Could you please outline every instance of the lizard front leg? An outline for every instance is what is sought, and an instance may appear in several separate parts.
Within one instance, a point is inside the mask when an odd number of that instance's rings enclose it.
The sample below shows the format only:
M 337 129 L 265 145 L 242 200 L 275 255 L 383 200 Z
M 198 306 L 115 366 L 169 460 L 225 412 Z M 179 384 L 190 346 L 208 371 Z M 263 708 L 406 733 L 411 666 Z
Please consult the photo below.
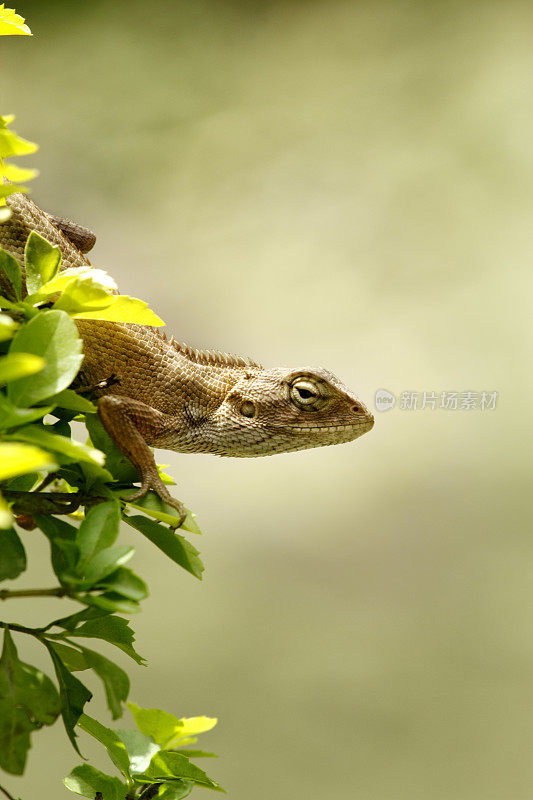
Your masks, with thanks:
M 134 500 L 144 496 L 151 488 L 168 504 L 175 508 L 180 513 L 180 526 L 185 521 L 186 510 L 182 503 L 171 496 L 159 476 L 154 458 L 146 441 L 153 441 L 165 431 L 165 415 L 143 403 L 122 395 L 107 395 L 98 400 L 98 414 L 108 434 L 126 457 L 133 463 L 141 476 L 141 489 L 127 500 Z

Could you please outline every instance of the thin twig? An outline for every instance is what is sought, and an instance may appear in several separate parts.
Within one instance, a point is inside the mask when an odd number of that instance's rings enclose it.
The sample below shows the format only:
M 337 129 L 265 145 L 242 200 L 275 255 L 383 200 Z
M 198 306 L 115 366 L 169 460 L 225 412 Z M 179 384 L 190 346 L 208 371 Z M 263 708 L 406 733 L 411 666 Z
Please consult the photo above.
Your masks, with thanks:
M 54 588 L 46 589 L 9 590 L 5 589 L 0 591 L 0 600 L 4 600 L 13 598 L 28 597 L 51 597 L 64 598 L 69 592 L 63 587 L 59 586 Z
M 0 791 L 4 793 L 4 794 L 8 799 L 9 800 L 15 800 L 15 799 L 1 784 L 0 787 Z
M 7 622 L 0 621 L 0 628 L 8 628 L 13 631 L 18 632 L 25 633 L 34 636 L 42 641 L 41 636 L 44 630 L 43 628 L 31 628 L 21 625 L 17 623 Z
M 3 490 L 3 495 L 7 501 L 13 501 L 13 512 L 18 515 L 33 515 L 37 514 L 52 515 L 67 515 L 72 513 L 82 506 L 91 506 L 110 499 L 82 493 L 52 492 L 39 493 L 10 490 Z

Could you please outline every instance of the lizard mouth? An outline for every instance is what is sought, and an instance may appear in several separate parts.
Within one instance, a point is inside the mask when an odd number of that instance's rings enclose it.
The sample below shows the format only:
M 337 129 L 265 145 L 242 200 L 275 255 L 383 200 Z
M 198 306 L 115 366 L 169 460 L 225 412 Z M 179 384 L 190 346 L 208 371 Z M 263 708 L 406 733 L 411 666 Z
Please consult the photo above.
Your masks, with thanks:
M 338 433 L 356 431 L 363 433 L 368 432 L 374 425 L 374 420 L 373 416 L 368 416 L 370 417 L 357 422 L 338 425 L 318 425 L 298 426 L 296 425 L 290 426 L 292 431 L 296 433 L 321 433 L 325 432 Z

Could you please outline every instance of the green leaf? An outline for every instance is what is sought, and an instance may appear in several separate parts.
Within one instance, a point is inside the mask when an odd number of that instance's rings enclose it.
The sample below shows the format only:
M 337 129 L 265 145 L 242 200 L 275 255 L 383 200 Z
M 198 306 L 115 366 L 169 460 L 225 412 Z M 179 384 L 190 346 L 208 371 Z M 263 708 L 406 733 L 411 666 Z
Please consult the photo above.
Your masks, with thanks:
M 54 305 L 54 308 L 63 310 L 73 317 L 77 318 L 106 320 L 159 327 L 165 323 L 150 310 L 145 302 L 125 295 L 111 294 L 109 290 L 95 280 L 92 273 L 73 280 L 66 284 L 61 295 Z
M 98 588 L 102 588 L 128 598 L 137 602 L 149 596 L 148 588 L 145 582 L 129 568 L 121 567 L 109 575 L 103 580 L 98 582 Z
M 0 342 L 6 341 L 12 338 L 15 332 L 19 326 L 13 319 L 4 313 L 0 313 Z
M 16 299 L 20 301 L 22 296 L 22 273 L 20 265 L 14 257 L 6 251 L 0 248 L 0 269 L 5 273 L 13 288 Z
M 139 612 L 139 603 L 114 592 L 107 592 L 100 594 L 90 591 L 84 594 L 82 593 L 76 595 L 76 599 L 88 606 L 104 609 L 110 613 L 123 613 L 131 614 Z
M 180 753 L 167 751 L 162 750 L 154 754 L 147 770 L 143 773 L 136 776 L 136 780 L 142 780 L 148 783 L 155 783 L 161 781 L 168 781 L 174 779 L 179 779 L 192 780 L 195 784 L 218 791 L 224 791 L 220 785 L 208 777 L 205 772 L 191 762 L 184 756 Z
M 61 260 L 61 251 L 59 246 L 51 244 L 35 231 L 31 231 L 26 241 L 25 250 L 26 282 L 28 295 L 38 291 L 42 285 L 53 279 L 58 272 Z
M 14 9 L 8 8 L 4 8 L 4 2 L 0 6 L 0 35 L 32 35 L 30 28 L 25 23 L 25 19 L 17 13 Z
M 7 530 L 0 530 L 0 581 L 8 579 L 13 579 L 26 570 L 27 563 L 25 551 L 22 543 L 17 533 L 12 528 Z
M 45 367 L 45 361 L 40 357 L 30 353 L 14 352 L 0 357 L 0 385 L 2 385 L 37 373 Z
M 83 571 L 79 570 L 83 588 L 93 587 L 129 560 L 134 555 L 134 548 L 124 545 L 108 548 L 101 551 L 93 557 Z
M 122 499 L 134 508 L 138 508 L 150 516 L 175 528 L 179 526 L 180 519 L 177 514 L 176 509 L 166 503 L 154 492 L 150 491 L 143 498 L 130 502 L 125 494 Z M 201 531 L 195 522 L 190 511 L 188 509 L 186 518 L 179 530 L 186 530 L 193 533 L 201 534 Z
M 55 453 L 59 463 L 86 461 L 102 466 L 104 462 L 104 454 L 93 448 L 64 436 L 60 436 L 48 431 L 55 426 L 42 426 L 32 425 L 17 429 L 14 433 L 6 434 L 6 438 L 24 441 L 47 449 Z
M 92 694 L 85 685 L 71 674 L 63 663 L 58 653 L 54 648 L 54 644 L 46 639 L 41 639 L 49 651 L 53 662 L 60 689 L 61 705 L 61 713 L 67 734 L 76 752 L 81 756 L 76 740 L 76 734 L 74 729 L 83 711 L 84 705 L 92 698 Z
M 73 575 L 78 558 L 78 549 L 75 543 L 77 533 L 77 529 L 68 523 L 53 516 L 45 515 L 35 515 L 34 519 L 39 527 L 48 539 L 50 543 L 52 567 L 61 584 L 69 583 Z
M 83 358 L 81 353 L 82 345 L 74 322 L 63 312 L 51 310 L 39 313 L 25 325 L 20 328 L 13 339 L 10 348 L 10 353 L 25 352 L 40 356 L 45 360 L 47 366 L 36 376 L 28 377 L 9 384 L 8 396 L 16 405 L 27 406 L 32 405 L 67 388 L 75 377 Z
M 12 403 L 5 395 L 0 393 L 0 429 L 5 430 L 10 428 L 24 425 L 41 418 L 52 411 L 53 406 L 48 406 L 36 407 L 27 409 L 19 408 Z
M 134 634 L 126 619 L 112 615 L 95 618 L 89 618 L 78 627 L 73 630 L 69 630 L 69 637 L 97 638 L 108 642 L 116 646 L 136 661 L 137 663 L 142 665 L 145 659 L 138 655 L 133 648 L 133 643 L 135 639 Z M 59 624 L 65 620 L 54 623 Z
M 152 757 L 161 748 L 151 738 L 136 730 L 124 730 L 120 729 L 116 732 L 125 745 L 128 753 L 130 764 L 130 769 L 132 774 L 144 772 L 148 767 Z
M 74 768 L 68 776 L 62 780 L 67 789 L 73 792 L 93 800 L 99 792 L 105 800 L 125 800 L 127 793 L 127 785 L 117 778 L 105 774 L 88 764 L 84 764 Z
M 129 693 L 130 683 L 128 676 L 121 668 L 111 661 L 95 651 L 80 646 L 83 655 L 88 667 L 92 668 L 102 681 L 104 686 L 108 706 L 114 720 L 122 716 L 123 712 L 122 704 L 126 701 Z
M 29 446 L 24 444 L 0 442 L 0 482 L 8 478 L 37 470 L 44 469 L 52 470 L 57 468 L 57 464 L 51 455 L 36 447 Z
M 164 783 L 160 785 L 157 797 L 157 800 L 182 800 L 190 794 L 195 785 L 192 781 L 176 780 L 170 783 Z
M 8 627 L 4 633 L 4 645 L 0 663 L 0 766 L 9 773 L 20 775 L 24 770 L 27 753 L 30 747 L 30 733 L 44 725 L 51 725 L 60 713 L 61 706 L 57 690 L 50 679 L 34 667 L 20 661 Z
M 197 758 L 201 757 L 214 758 L 219 758 L 216 754 L 200 750 L 194 750 L 182 748 L 178 748 L 177 751 L 184 755 L 188 758 Z
M 61 642 L 54 641 L 54 648 L 61 659 L 63 663 L 70 672 L 87 670 L 89 666 L 83 653 L 79 650 L 72 646 L 67 645 Z
M 55 620 L 48 624 L 44 630 L 48 631 L 51 628 L 55 626 L 63 628 L 70 633 L 74 631 L 80 624 L 90 620 L 98 619 L 107 616 L 109 612 L 106 612 L 95 609 L 83 609 L 83 610 L 59 619 Z
M 125 745 L 114 731 L 104 726 L 96 720 L 85 714 L 78 719 L 78 726 L 83 730 L 103 744 L 107 751 L 109 756 L 115 765 L 124 776 L 129 780 L 131 779 L 128 754 Z
M 86 426 L 89 432 L 90 438 L 93 445 L 100 450 L 105 453 L 105 467 L 119 483 L 131 483 L 139 480 L 139 474 L 130 461 L 121 452 L 116 445 L 111 439 L 103 427 L 102 423 L 97 415 L 91 415 L 86 418 Z
M 14 521 L 14 516 L 11 511 L 8 503 L 0 493 L 0 529 L 4 530 L 12 528 Z
M 96 414 L 97 408 L 94 404 L 84 397 L 81 396 L 71 389 L 66 389 L 61 392 L 50 399 L 56 406 L 82 413 Z
M 123 519 L 131 526 L 138 530 L 172 560 L 200 580 L 205 567 L 199 557 L 199 552 L 182 536 L 154 521 L 140 515 L 128 515 L 124 514 Z
M 110 547 L 115 542 L 119 532 L 120 512 L 119 502 L 110 501 L 94 505 L 87 513 L 79 528 L 77 536 L 77 543 L 80 553 L 80 557 L 78 566 L 81 571 L 99 552 Z
M 127 706 L 133 716 L 138 729 L 145 735 L 150 737 L 164 749 L 177 745 L 183 740 L 195 735 L 211 730 L 217 723 L 217 719 L 206 717 L 177 718 L 176 716 L 162 710 L 154 708 L 148 709 L 140 707 L 131 701 Z

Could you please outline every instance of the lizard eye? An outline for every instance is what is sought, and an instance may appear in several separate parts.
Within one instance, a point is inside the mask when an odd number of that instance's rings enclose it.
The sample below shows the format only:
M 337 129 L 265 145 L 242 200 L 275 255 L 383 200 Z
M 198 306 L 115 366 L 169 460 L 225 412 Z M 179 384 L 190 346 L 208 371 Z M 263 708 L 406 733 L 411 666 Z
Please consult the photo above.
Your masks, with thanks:
M 248 400 L 244 400 L 240 406 L 239 410 L 241 415 L 246 417 L 251 418 L 255 416 L 255 406 L 253 402 Z
M 291 387 L 290 392 L 291 398 L 295 404 L 301 407 L 308 407 L 313 405 L 320 396 L 320 392 L 314 383 L 306 380 L 297 380 Z

